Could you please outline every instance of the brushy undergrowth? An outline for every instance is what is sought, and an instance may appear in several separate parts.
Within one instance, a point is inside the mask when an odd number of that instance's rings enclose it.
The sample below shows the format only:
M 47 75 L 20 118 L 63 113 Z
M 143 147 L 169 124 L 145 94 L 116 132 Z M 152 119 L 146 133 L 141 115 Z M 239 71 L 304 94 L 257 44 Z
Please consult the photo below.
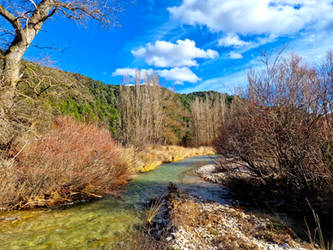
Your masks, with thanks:
M 97 126 L 93 124 L 81 123 L 75 121 L 70 118 L 58 118 L 53 126 L 48 132 L 36 139 L 26 139 L 21 138 L 12 149 L 13 158 L 2 165 L 0 169 L 0 209 L 22 209 L 41 206 L 55 206 L 79 200 L 87 199 L 95 197 L 101 197 L 106 194 L 116 192 L 120 185 L 127 181 L 128 177 L 128 165 L 123 159 L 121 146 L 111 139 L 109 130 Z
M 248 101 L 239 100 L 233 104 L 233 108 L 226 120 L 221 126 L 219 138 L 215 142 L 216 150 L 225 156 L 245 163 L 244 168 L 251 173 L 251 178 L 241 179 L 237 175 L 234 181 L 239 186 L 243 185 L 244 190 L 257 190 L 264 195 L 266 200 L 282 196 L 296 207 L 301 207 L 299 201 L 306 205 L 305 198 L 309 199 L 312 204 L 331 198 L 333 193 L 333 119 L 332 114 L 333 108 L 332 104 L 333 96 L 333 53 L 328 53 L 327 59 L 319 69 L 312 68 L 303 63 L 300 57 L 295 55 L 282 59 L 277 58 L 275 64 L 266 64 L 268 70 L 257 72 L 249 72 Z
M 247 100 L 234 100 L 231 111 L 220 129 L 220 135 L 215 142 L 215 147 L 218 153 L 237 164 L 222 164 L 221 169 L 225 171 L 228 179 L 226 183 L 238 199 L 247 201 L 253 204 L 272 209 L 277 209 L 302 216 L 312 217 L 312 213 L 308 207 L 307 200 L 309 201 L 323 222 L 322 226 L 329 236 L 333 222 L 331 214 L 333 203 L 333 79 L 333 53 L 329 52 L 326 59 L 320 67 L 311 67 L 304 63 L 300 57 L 295 55 L 284 58 L 263 58 L 265 69 L 261 71 L 251 71 L 248 76 L 249 82 L 247 93 Z

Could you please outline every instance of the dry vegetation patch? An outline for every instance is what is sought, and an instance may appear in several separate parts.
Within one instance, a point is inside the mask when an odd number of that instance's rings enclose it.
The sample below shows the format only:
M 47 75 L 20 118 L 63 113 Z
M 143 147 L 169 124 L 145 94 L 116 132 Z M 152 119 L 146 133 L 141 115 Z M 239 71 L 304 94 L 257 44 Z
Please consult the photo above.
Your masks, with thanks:
M 69 118 L 59 118 L 50 131 L 36 139 L 28 138 L 17 140 L 12 149 L 12 155 L 15 157 L 10 160 L 10 164 L 3 164 L 0 169 L 0 207 L 3 209 L 16 209 L 29 208 L 39 206 L 54 206 L 75 201 L 96 197 L 100 197 L 108 193 L 116 192 L 120 185 L 127 181 L 128 177 L 128 169 L 127 165 L 123 159 L 121 147 L 117 143 L 111 139 L 111 135 L 107 129 L 97 127 L 96 125 L 76 122 Z
M 110 193 L 116 194 L 120 186 L 129 180 L 129 175 L 140 171 L 143 172 L 153 170 L 164 162 L 179 161 L 192 156 L 215 154 L 214 150 L 208 147 L 192 148 L 186 148 L 178 146 L 149 146 L 139 151 L 132 148 L 124 148 L 111 138 L 109 130 L 91 123 L 78 122 L 68 118 L 58 118 L 41 136 L 35 133 L 34 137 L 26 135 L 15 140 L 10 150 L 6 154 L 6 159 L 2 157 L 0 172 L 0 206 L 1 210 L 23 209 L 48 206 L 52 207 L 93 198 L 100 198 Z
M 324 224 L 332 225 L 331 219 L 333 186 L 333 52 L 328 52 L 326 59 L 320 66 L 313 67 L 304 62 L 301 57 L 293 54 L 287 57 L 263 55 L 262 60 L 264 66 L 262 70 L 252 70 L 248 75 L 249 83 L 246 92 L 247 100 L 235 98 L 232 107 L 220 129 L 220 135 L 215 141 L 215 147 L 218 153 L 229 159 L 232 159 L 231 163 L 223 163 L 221 171 L 226 173 L 228 187 L 239 199 L 263 207 L 272 207 L 288 212 L 292 211 L 303 215 L 311 213 L 307 200 L 311 203 L 314 209 L 322 219 Z
M 151 171 L 155 169 L 159 166 L 164 163 L 181 161 L 187 158 L 197 156 L 211 155 L 215 155 L 215 150 L 211 147 L 186 148 L 186 147 L 171 145 L 154 145 L 152 146 L 148 146 L 141 150 L 137 151 L 133 148 L 127 149 L 127 155 L 128 155 L 127 159 L 132 159 L 131 165 L 133 166 L 133 170 L 141 172 L 146 172 Z
M 169 246 L 174 249 L 311 249 L 311 245 L 302 243 L 293 233 L 289 228 L 281 224 L 268 219 L 255 216 L 240 209 L 231 206 L 203 200 L 181 192 L 174 188 L 169 188 L 169 193 L 166 197 L 165 203 L 168 204 L 168 211 L 163 214 L 169 216 L 172 226 L 173 230 L 169 234 L 165 236 Z

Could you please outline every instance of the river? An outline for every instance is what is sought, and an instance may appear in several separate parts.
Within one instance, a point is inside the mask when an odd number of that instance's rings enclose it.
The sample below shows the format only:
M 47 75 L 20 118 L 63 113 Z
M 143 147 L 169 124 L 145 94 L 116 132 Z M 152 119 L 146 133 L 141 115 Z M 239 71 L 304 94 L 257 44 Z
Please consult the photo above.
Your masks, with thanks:
M 94 202 L 83 203 L 64 209 L 41 209 L 29 211 L 17 211 L 0 214 L 0 249 L 7 249 L 100 249 L 107 249 L 118 243 L 126 238 L 128 234 L 135 233 L 136 229 L 144 223 L 143 218 L 143 213 L 145 205 L 150 198 L 160 196 L 166 192 L 169 182 L 176 183 L 182 189 L 188 192 L 204 198 L 222 203 L 226 202 L 229 193 L 218 185 L 205 182 L 195 175 L 194 172 L 198 167 L 211 163 L 217 156 L 202 156 L 200 157 L 193 157 L 180 162 L 170 163 L 164 164 L 154 171 L 138 175 L 138 177 L 124 186 L 121 198 L 115 198 L 113 195 Z

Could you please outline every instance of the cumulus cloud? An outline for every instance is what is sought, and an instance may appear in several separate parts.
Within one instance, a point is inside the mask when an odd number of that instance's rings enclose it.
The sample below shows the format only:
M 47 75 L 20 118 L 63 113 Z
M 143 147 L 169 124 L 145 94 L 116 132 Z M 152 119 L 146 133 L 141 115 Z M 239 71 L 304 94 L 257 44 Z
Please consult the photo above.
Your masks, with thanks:
M 111 75 L 116 76 L 128 76 L 135 77 L 137 69 L 133 68 L 119 68 Z M 144 69 L 140 70 L 140 75 L 141 77 L 145 77 L 148 73 L 148 75 L 152 75 L 154 71 L 153 69 Z
M 218 44 L 219 46 L 230 47 L 241 47 L 246 46 L 250 44 L 250 42 L 247 42 L 240 39 L 238 35 L 229 33 L 225 36 L 221 38 L 218 40 Z
M 191 71 L 188 67 L 177 67 L 170 69 L 158 70 L 157 73 L 162 77 L 169 81 L 175 81 L 176 84 L 181 84 L 184 82 L 195 83 L 201 80 L 198 76 Z
M 158 67 L 188 67 L 197 66 L 198 64 L 196 60 L 200 58 L 205 59 L 212 59 L 218 57 L 218 52 L 210 49 L 206 50 L 201 49 L 196 47 L 196 43 L 194 41 L 187 39 L 183 40 L 179 40 L 175 43 L 164 41 L 157 41 L 153 44 L 149 43 L 144 47 L 142 47 L 136 50 L 132 50 L 132 53 L 135 57 L 144 59 L 148 65 L 152 65 Z
M 288 34 L 299 31 L 305 28 L 316 27 L 327 28 L 333 19 L 333 6 L 330 0 L 240 0 L 208 0 L 204 1 L 200 0 L 184 0 L 180 6 L 168 8 L 169 11 L 174 18 L 178 19 L 183 23 L 191 25 L 200 25 L 207 26 L 211 31 L 231 33 L 248 34 L 278 34 L 276 35 Z
M 178 84 L 183 84 L 183 82 L 195 83 L 201 80 L 198 76 L 191 71 L 188 67 L 175 67 L 175 68 L 160 70 L 155 71 L 152 69 L 144 69 L 140 70 L 141 79 L 142 78 L 144 78 L 147 74 L 150 76 L 155 72 L 161 77 L 169 81 L 175 81 L 177 85 Z M 116 76 L 128 76 L 135 77 L 137 69 L 133 68 L 119 68 L 111 75 Z
M 229 55 L 231 59 L 239 59 L 243 58 L 242 54 L 234 52 L 230 52 Z

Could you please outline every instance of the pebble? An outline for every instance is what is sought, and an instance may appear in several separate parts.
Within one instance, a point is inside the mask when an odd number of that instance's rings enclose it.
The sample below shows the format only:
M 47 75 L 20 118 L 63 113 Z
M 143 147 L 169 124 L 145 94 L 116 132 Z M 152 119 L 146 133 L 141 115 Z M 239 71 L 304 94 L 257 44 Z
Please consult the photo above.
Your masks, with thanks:
M 286 243 L 279 244 L 267 241 L 263 239 L 258 239 L 253 235 L 243 230 L 243 222 L 250 223 L 252 227 L 261 231 L 265 231 L 269 223 L 271 223 L 269 219 L 262 219 L 253 215 L 247 214 L 239 209 L 235 209 L 232 205 L 206 201 L 200 199 L 187 194 L 177 198 L 177 206 L 189 200 L 197 204 L 200 209 L 198 215 L 214 215 L 207 223 L 200 223 L 190 224 L 186 224 L 186 219 L 183 225 L 176 228 L 173 222 L 173 215 L 177 214 L 177 208 L 172 208 L 172 201 L 167 200 L 165 208 L 162 208 L 163 211 L 168 210 L 162 213 L 161 217 L 167 220 L 156 219 L 157 236 L 163 235 L 168 243 L 169 248 L 174 249 L 190 250 L 199 249 L 207 249 L 211 250 L 224 249 L 227 247 L 234 249 L 238 249 L 242 247 L 239 245 L 243 242 L 252 246 L 256 246 L 260 249 L 273 250 L 301 250 L 310 249 L 306 245 L 292 240 L 289 242 L 293 247 Z M 215 168 L 214 165 L 206 165 L 203 169 L 199 168 L 198 172 L 205 176 L 214 175 Z M 167 232 L 166 236 L 161 232 Z M 166 225 L 169 225 L 166 231 Z M 195 220 L 200 218 L 192 218 Z

